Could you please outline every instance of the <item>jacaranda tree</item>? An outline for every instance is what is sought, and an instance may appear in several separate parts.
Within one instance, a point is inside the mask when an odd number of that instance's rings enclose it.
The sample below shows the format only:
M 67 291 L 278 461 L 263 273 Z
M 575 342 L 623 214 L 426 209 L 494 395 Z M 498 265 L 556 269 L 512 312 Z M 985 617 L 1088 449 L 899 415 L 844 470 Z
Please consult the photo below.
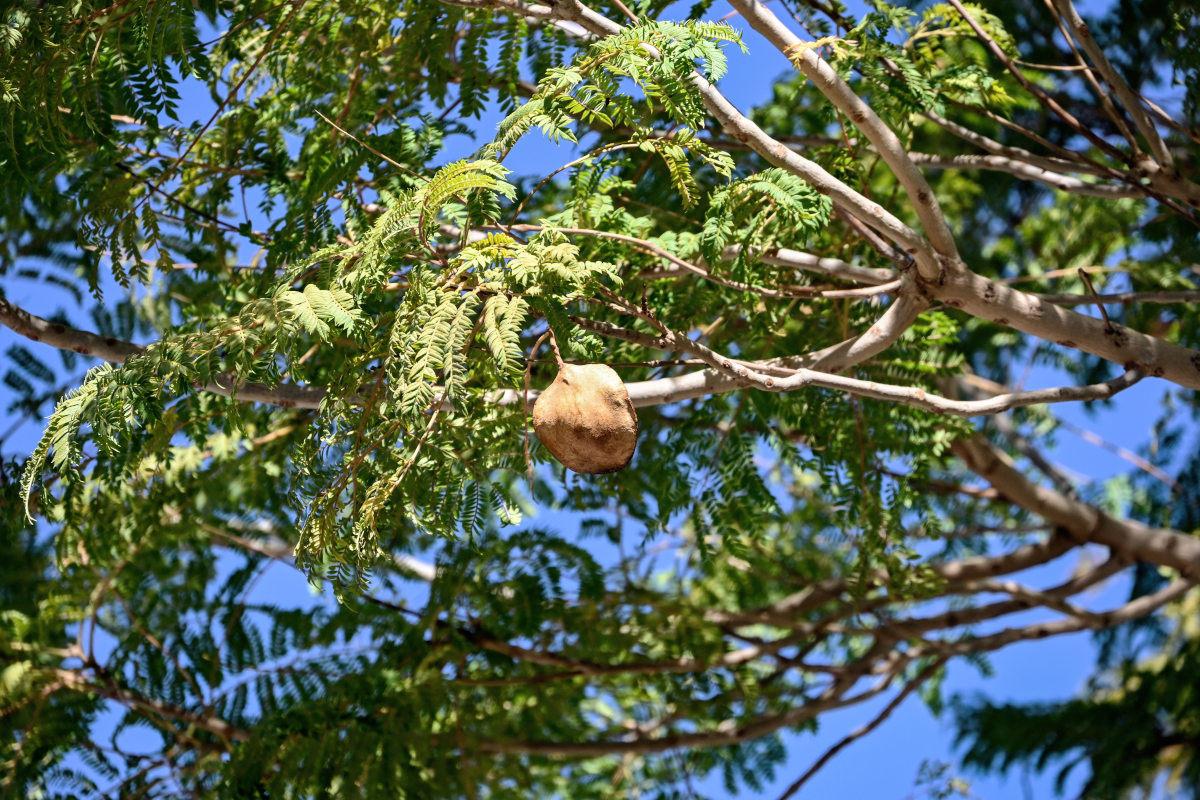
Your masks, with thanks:
M 1094 797 L 1120 796 L 1163 778 L 1200 797 L 1196 584 L 1200 579 L 1200 403 L 1200 126 L 1200 12 L 1187 0 L 1124 0 L 1087 24 L 1070 0 L 848 8 L 823 0 L 669 3 L 664 0 L 12 0 L 0 12 L 0 263 L 9 434 L 32 421 L 28 448 L 6 434 L 0 569 L 0 786 L 9 797 L 695 797 L 693 778 L 723 773 L 728 786 L 754 789 L 785 765 L 794 792 L 831 756 L 915 692 L 939 710 L 945 666 L 1024 641 L 1081 631 L 1107 632 L 1093 692 L 1060 707 L 957 706 L 968 761 L 986 768 L 1083 762 Z M 638 451 L 624 470 L 596 476 L 566 472 L 538 441 L 529 411 L 562 366 L 609 364 L 637 409 Z M 1146 443 L 1123 476 L 1093 481 L 1054 464 L 1062 404 L 1121 405 L 1123 389 L 1154 386 L 1163 409 L 1127 416 Z M 887 696 L 883 714 L 813 763 L 787 751 L 825 712 Z M 764 102 L 753 108 L 726 97 L 727 56 L 753 42 Z M 318 592 L 308 605 L 254 592 L 263 569 L 278 560 L 302 570 Z M 1116 576 L 1133 577 L 1129 602 L 1104 605 L 1089 590 Z M 512 171 L 514 147 L 540 154 L 535 175 Z M 1045 585 L 1048 563 L 1076 566 L 1069 581 Z M 455 161 L 445 151 L 467 140 L 475 151 Z M 576 417 L 597 420 L 585 396 Z

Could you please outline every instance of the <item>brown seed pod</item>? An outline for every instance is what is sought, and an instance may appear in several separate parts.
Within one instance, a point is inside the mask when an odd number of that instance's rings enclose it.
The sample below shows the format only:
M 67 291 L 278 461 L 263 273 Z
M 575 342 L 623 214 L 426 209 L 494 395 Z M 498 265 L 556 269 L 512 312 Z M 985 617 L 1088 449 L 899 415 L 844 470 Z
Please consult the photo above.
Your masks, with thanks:
M 556 459 L 575 472 L 586 474 L 599 474 L 619 471 L 630 463 L 636 446 L 638 431 L 637 416 L 624 384 L 613 369 L 603 364 L 574 365 L 563 364 L 553 383 L 542 392 L 535 403 L 532 416 L 534 429 L 540 441 Z

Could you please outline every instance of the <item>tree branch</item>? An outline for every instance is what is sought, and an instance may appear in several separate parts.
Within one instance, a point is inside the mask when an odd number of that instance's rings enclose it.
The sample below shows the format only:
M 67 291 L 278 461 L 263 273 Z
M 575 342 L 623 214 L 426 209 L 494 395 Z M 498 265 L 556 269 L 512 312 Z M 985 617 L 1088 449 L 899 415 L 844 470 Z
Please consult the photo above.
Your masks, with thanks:
M 1123 106 L 1127 109 L 1140 133 L 1145 137 L 1153 154 L 1163 168 L 1170 169 L 1174 166 L 1173 157 L 1133 91 L 1114 68 L 1092 36 L 1089 29 L 1070 0 L 1052 0 L 1054 8 L 1062 15 L 1066 23 L 1105 80 L 1114 90 Z
M 970 608 L 955 608 L 930 616 L 886 620 L 886 626 L 908 636 L 917 636 L 935 630 L 964 627 L 1041 606 L 1053 609 L 1070 616 L 1078 616 L 1082 619 L 1097 619 L 1093 613 L 1067 603 L 1066 599 L 1106 580 L 1128 566 L 1130 562 L 1119 556 L 1113 556 L 1100 565 L 1051 589 L 1039 591 L 1012 581 L 973 580 L 955 584 L 942 593 L 942 596 L 987 593 L 1001 593 L 1010 595 L 1013 599 Z
M 809 376 L 808 384 L 821 387 L 843 391 L 849 394 L 896 402 L 945 414 L 963 417 L 1000 414 L 1013 408 L 1039 404 L 1048 404 L 1073 401 L 1088 401 L 1110 397 L 1123 390 L 1132 386 L 1142 379 L 1143 374 L 1133 369 L 1109 381 L 1083 386 L 1068 386 L 1003 394 L 984 400 L 967 401 L 950 399 L 927 393 L 924 389 L 890 385 L 815 372 L 810 370 L 798 370 L 796 374 Z
M 926 287 L 937 299 L 973 315 L 1067 347 L 1077 348 L 1130 369 L 1137 369 L 1155 377 L 1163 377 L 1185 388 L 1200 389 L 1200 351 L 1192 350 L 1120 325 L 1106 325 L 1104 321 L 1078 313 L 968 271 L 947 274 L 943 283 Z
M 112 700 L 126 706 L 181 722 L 209 732 L 227 741 L 244 742 L 252 738 L 251 732 L 233 725 L 217 717 L 201 714 L 154 699 L 141 696 L 115 684 L 92 681 L 75 671 L 66 669 L 56 669 L 51 672 L 57 681 L 66 688 Z
M 1087 630 L 1098 630 L 1111 627 L 1144 617 L 1167 603 L 1180 597 L 1196 585 L 1194 580 L 1181 577 L 1154 593 L 1140 597 L 1110 611 L 1090 614 L 1085 618 L 1076 617 L 1017 628 L 1009 628 L 994 634 L 949 642 L 925 642 L 912 650 L 914 657 L 934 653 L 948 657 L 994 651 L 1019 641 L 1035 640 Z
M 799 778 L 787 788 L 778 800 L 787 800 L 795 795 L 807 781 L 844 748 L 873 731 L 889 717 L 910 694 L 922 685 L 945 664 L 946 658 L 937 658 L 906 683 L 901 692 L 872 720 L 856 729 L 830 748 Z
M 999 155 L 967 155 L 945 156 L 913 152 L 911 156 L 914 163 L 936 169 L 990 170 L 1004 172 L 1022 178 L 1039 182 L 1058 190 L 1074 194 L 1107 198 L 1147 197 L 1146 191 L 1133 183 L 1123 185 L 1104 183 L 1090 183 L 1023 161 Z
M 1157 565 L 1170 567 L 1190 578 L 1200 578 L 1200 539 L 1174 530 L 1151 527 L 1136 521 L 1116 518 L 1094 507 L 1050 489 L 1034 484 L 1019 471 L 1008 457 L 979 437 L 954 441 L 951 447 L 970 469 L 991 483 L 1002 495 L 1015 504 L 1064 528 L 1078 541 L 1105 545 L 1115 552 Z
M 993 139 L 927 110 L 923 116 L 948 132 L 996 156 L 1003 157 L 1017 163 L 1022 163 L 1042 168 L 1047 171 L 1061 174 L 1078 173 L 1104 177 L 1115 177 L 1121 175 L 1120 171 L 1094 163 L 1084 158 L 1079 154 L 1049 143 L 1050 148 L 1061 156 L 1057 157 L 1037 155 L 1026 149 L 1003 144 Z
M 1130 305 L 1141 303 L 1170 304 L 1181 304 L 1200 303 L 1200 291 L 1130 291 L 1114 293 L 1092 295 L 1074 294 L 1053 294 L 1041 293 L 1032 295 L 1043 301 L 1065 306 L 1089 305 L 1097 303 Z
M 935 250 L 949 259 L 958 260 L 957 247 L 933 191 L 912 161 L 900 139 L 825 61 L 818 54 L 816 48 L 801 40 L 784 25 L 773 12 L 757 0 L 730 0 L 733 6 L 755 30 L 764 36 L 792 62 L 842 113 L 846 114 L 871 142 L 900 182 Z M 937 263 L 927 259 L 918 259 L 918 269 L 925 280 L 937 280 L 941 270 Z
M 105 337 L 58 323 L 53 323 L 19 308 L 6 300 L 0 298 L 0 323 L 30 340 L 118 364 L 145 351 L 145 347 L 111 337 Z M 240 382 L 227 374 L 196 388 L 227 397 L 236 397 L 239 401 L 258 402 L 289 408 L 319 409 L 326 394 L 324 388 L 292 385 L 269 386 L 253 382 Z

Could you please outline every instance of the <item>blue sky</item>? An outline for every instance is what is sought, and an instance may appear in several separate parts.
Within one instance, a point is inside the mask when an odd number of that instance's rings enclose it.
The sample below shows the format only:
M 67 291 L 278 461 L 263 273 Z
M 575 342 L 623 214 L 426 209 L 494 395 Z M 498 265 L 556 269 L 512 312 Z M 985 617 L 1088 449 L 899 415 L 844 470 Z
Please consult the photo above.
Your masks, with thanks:
M 884 725 L 840 754 L 811 781 L 799 796 L 817 798 L 905 798 L 913 795 L 918 768 L 924 760 L 955 762 L 949 717 L 937 719 L 914 697 L 901 706 Z M 1079 634 L 1005 648 L 991 657 L 997 676 L 984 680 L 970 664 L 952 663 L 945 685 L 945 694 L 985 692 L 992 699 L 1025 701 L 1063 699 L 1075 693 L 1092 671 L 1095 652 L 1090 634 Z M 1147 380 L 1121 395 L 1119 409 L 1103 410 L 1093 416 L 1078 406 L 1059 406 L 1057 410 L 1063 418 L 1132 450 L 1145 441 L 1148 425 L 1157 415 L 1163 384 Z M 730 70 L 719 86 L 743 110 L 770 97 L 771 78 L 789 71 L 785 59 L 752 31 L 746 31 L 747 56 L 729 48 Z M 825 715 L 816 735 L 788 736 L 790 759 L 764 797 L 775 797 L 827 749 L 853 729 L 873 718 L 890 699 L 889 695 L 862 706 Z M 1065 432 L 1052 456 L 1067 469 L 1096 481 L 1129 470 L 1127 461 Z M 517 174 L 545 174 L 578 155 L 568 144 L 556 146 L 533 134 L 516 147 L 506 162 Z M 1052 797 L 1052 775 L 1023 778 L 1016 772 L 1008 778 L 970 776 L 973 795 L 983 798 Z M 304 578 L 284 564 L 272 565 L 255 589 L 258 599 L 307 604 L 316 601 Z M 5 286 L 9 299 L 43 316 L 69 301 L 66 296 L 28 283 Z M 582 517 L 542 508 L 526 523 L 571 532 L 577 529 Z M 205 119 L 213 107 L 207 95 L 193 91 L 184 94 L 180 115 Z M 5 452 L 29 452 L 41 431 L 31 423 L 4 445 Z M 1104 606 L 1118 604 L 1126 597 L 1127 583 L 1122 577 L 1107 584 L 1094 602 Z M 1035 573 L 1038 585 L 1052 584 L 1066 577 L 1073 564 L 1067 561 L 1050 564 Z M 477 146 L 466 136 L 449 139 L 445 160 L 466 156 Z M 478 133 L 487 138 L 500 117 L 493 107 L 478 123 Z M 1054 374 L 1041 369 L 1030 374 L 1030 386 L 1052 385 Z M 718 776 L 700 784 L 718 797 L 725 796 Z M 0 353 L 19 338 L 6 329 L 0 329 Z M 723 17 L 729 7 L 718 2 L 709 17 Z M 0 408 L 9 404 L 8 389 L 0 385 Z M 1084 775 L 1081 770 L 1067 786 L 1079 786 Z M 120 292 L 114 284 L 106 292 Z M 736 17 L 728 21 L 741 28 Z

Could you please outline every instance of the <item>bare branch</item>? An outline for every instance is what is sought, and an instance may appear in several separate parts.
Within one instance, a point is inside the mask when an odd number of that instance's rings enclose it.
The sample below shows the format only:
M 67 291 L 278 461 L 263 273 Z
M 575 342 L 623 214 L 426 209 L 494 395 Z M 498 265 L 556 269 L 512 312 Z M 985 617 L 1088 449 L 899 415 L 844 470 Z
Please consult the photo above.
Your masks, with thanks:
M 1074 294 L 1048 294 L 1042 293 L 1034 295 L 1042 301 L 1064 306 L 1089 305 L 1098 301 L 1107 304 L 1118 304 L 1129 305 L 1141 303 L 1174 304 L 1200 303 L 1200 291 L 1129 291 L 1116 293 L 1088 295 Z
M 1146 191 L 1134 183 L 1126 184 L 1090 183 L 1020 160 L 998 155 L 969 155 L 945 156 L 913 152 L 911 156 L 914 163 L 936 169 L 987 170 L 1005 172 L 1024 179 L 1033 180 L 1062 191 L 1074 194 L 1110 198 L 1147 197 Z
M 1139 455 L 1125 448 L 1108 441 L 1094 432 L 1063 419 L 1057 419 L 1058 426 L 1078 436 L 1087 442 L 1110 452 L 1159 480 L 1175 492 L 1180 488 L 1178 482 L 1163 470 Z
M 1038 167 L 1050 172 L 1065 174 L 1076 173 L 1110 177 L 1121 174 L 1116 170 L 1098 165 L 1084 159 L 1079 154 L 1051 145 L 1061 157 L 1040 156 L 1022 148 L 1006 145 L 927 110 L 924 115 L 930 120 L 947 131 L 993 155 Z
M 1051 0 L 1054 6 L 1063 17 L 1070 29 L 1107 83 L 1112 87 L 1120 101 L 1130 114 L 1138 130 L 1146 139 L 1151 151 L 1162 167 L 1170 171 L 1175 164 L 1172 155 L 1148 116 L 1139 99 L 1109 61 L 1092 36 L 1088 27 L 1079 14 L 1071 0 Z M 1136 141 L 1131 142 L 1136 146 Z
M 928 287 L 937 299 L 973 315 L 1067 347 L 1074 347 L 1130 369 L 1135 368 L 1155 377 L 1163 377 L 1186 388 L 1200 389 L 1200 351 L 1192 350 L 1120 325 L 1106 325 L 1103 321 L 1072 311 L 971 272 L 947 273 L 943 284 Z
M 899 275 L 896 271 L 862 266 L 846 262 L 839 259 L 815 256 L 810 254 L 784 248 L 778 249 L 758 255 L 757 260 L 763 263 L 817 273 L 833 278 L 872 285 L 879 285 L 893 281 Z M 740 245 L 727 247 L 723 255 L 726 259 L 731 260 L 737 257 Z
M 1144 374 L 1132 369 L 1121 376 L 1102 383 L 1079 387 L 1065 387 L 1004 394 L 984 400 L 970 401 L 955 400 L 931 394 L 920 388 L 895 386 L 840 376 L 805 368 L 785 369 L 785 377 L 769 374 L 757 363 L 736 361 L 712 350 L 700 342 L 680 333 L 664 329 L 660 338 L 623 331 L 619 338 L 667 344 L 667 349 L 689 352 L 743 385 L 774 392 L 787 392 L 811 386 L 834 389 L 861 396 L 898 402 L 947 414 L 966 417 L 1001 413 L 1012 408 L 1037 404 L 1092 400 L 1110 397 L 1140 381 Z
M 1065 619 L 1018 628 L 1009 628 L 994 634 L 950 642 L 927 642 L 914 648 L 913 655 L 939 654 L 947 657 L 993 651 L 1019 641 L 1036 640 L 1086 630 L 1097 630 L 1111 627 L 1143 617 L 1164 605 L 1182 596 L 1196 585 L 1194 580 L 1184 578 L 1176 580 L 1154 593 L 1140 597 L 1110 611 L 1090 614 L 1085 617 L 1075 616 Z
M 1008 500 L 1064 528 L 1078 541 L 1086 541 L 1104 545 L 1116 552 L 1157 565 L 1170 567 L 1190 578 L 1200 577 L 1200 539 L 1174 530 L 1151 527 L 1136 521 L 1116 518 L 1094 507 L 1032 482 L 1021 473 L 1007 456 L 979 437 L 955 441 L 951 447 L 970 469 L 988 481 Z
M 1067 603 L 1066 599 L 1102 582 L 1128 566 L 1130 562 L 1119 556 L 1113 556 L 1100 565 L 1051 589 L 1039 591 L 1012 581 L 975 580 L 949 585 L 942 595 L 992 593 L 1009 594 L 1013 599 L 965 609 L 952 609 L 930 616 L 899 619 L 886 619 L 886 626 L 906 636 L 916 636 L 930 631 L 971 625 L 1040 606 L 1050 608 L 1072 616 L 1091 619 L 1093 613 Z
M 799 778 L 780 795 L 779 800 L 787 800 L 798 792 L 808 780 L 827 764 L 830 760 L 846 747 L 874 730 L 888 718 L 910 694 L 922 685 L 945 664 L 946 658 L 937 658 L 906 683 L 901 692 L 872 720 L 856 729 L 830 748 Z
M 935 250 L 950 259 L 958 259 L 957 247 L 932 190 L 912 161 L 900 139 L 820 56 L 813 44 L 804 42 L 783 24 L 775 14 L 758 0 L 731 0 L 732 4 L 755 30 L 764 36 L 792 62 L 842 113 L 846 114 L 871 142 L 899 180 Z M 926 260 L 918 260 L 920 275 L 927 280 L 935 280 L 941 272 L 936 264 Z
M 798 370 L 796 375 L 807 375 L 809 385 L 840 390 L 855 395 L 897 402 L 946 414 L 964 417 L 999 414 L 1017 407 L 1073 401 L 1085 401 L 1108 398 L 1142 380 L 1143 373 L 1132 370 L 1108 381 L 1084 386 L 1068 386 L 1003 394 L 984 400 L 969 401 L 955 400 L 927 393 L 924 389 L 889 385 L 814 372 L 810 370 Z

